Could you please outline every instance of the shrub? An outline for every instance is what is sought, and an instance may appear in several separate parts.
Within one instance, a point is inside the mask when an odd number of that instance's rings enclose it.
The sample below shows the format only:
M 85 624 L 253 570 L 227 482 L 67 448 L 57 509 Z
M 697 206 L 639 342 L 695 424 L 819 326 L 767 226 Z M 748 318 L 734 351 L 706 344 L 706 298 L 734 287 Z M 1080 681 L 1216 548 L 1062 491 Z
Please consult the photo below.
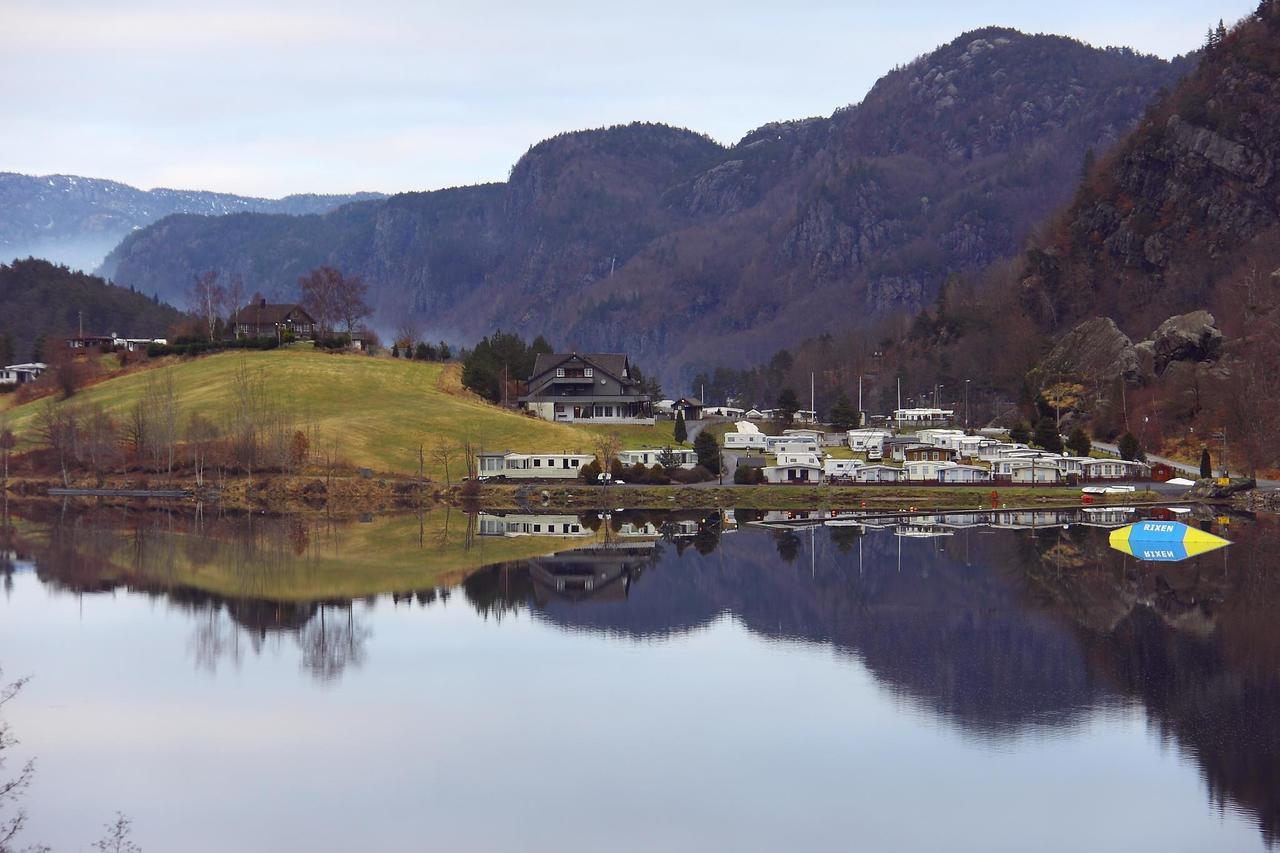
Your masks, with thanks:
M 593 460 L 579 469 L 579 477 L 586 482 L 591 483 L 597 482 L 599 475 L 603 472 L 598 460 Z
M 666 485 L 670 483 L 671 479 L 665 468 L 657 463 L 648 470 L 648 482 L 655 485 Z

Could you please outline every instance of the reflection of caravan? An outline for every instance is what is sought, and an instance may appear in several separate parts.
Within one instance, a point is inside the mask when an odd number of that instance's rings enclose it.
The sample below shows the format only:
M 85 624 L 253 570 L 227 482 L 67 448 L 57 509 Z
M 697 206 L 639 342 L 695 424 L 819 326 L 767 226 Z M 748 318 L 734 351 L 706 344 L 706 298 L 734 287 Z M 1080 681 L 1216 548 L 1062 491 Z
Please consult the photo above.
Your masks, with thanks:
M 582 525 L 577 515 L 555 515 L 521 514 L 498 515 L 481 512 L 478 516 L 478 531 L 479 535 L 512 537 L 523 536 L 550 536 L 565 537 L 590 536 L 592 531 Z

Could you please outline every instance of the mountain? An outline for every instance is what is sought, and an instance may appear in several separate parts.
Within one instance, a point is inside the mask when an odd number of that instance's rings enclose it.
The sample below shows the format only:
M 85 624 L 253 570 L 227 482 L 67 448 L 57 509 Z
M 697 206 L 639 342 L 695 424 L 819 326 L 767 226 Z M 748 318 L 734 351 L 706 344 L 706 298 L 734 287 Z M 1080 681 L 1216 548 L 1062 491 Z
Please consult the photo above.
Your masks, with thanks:
M 383 198 L 379 193 L 359 193 L 351 195 L 293 195 L 275 200 L 209 192 L 166 189 L 142 190 L 113 181 L 65 175 L 32 176 L 0 172 L 0 259 L 39 257 L 89 271 L 98 266 L 109 251 L 128 234 L 168 215 L 183 213 L 214 215 L 242 212 L 294 214 L 321 213 L 353 201 Z
M 113 285 L 99 278 L 37 259 L 27 259 L 0 266 L 0 304 L 6 309 L 0 313 L 0 359 L 8 363 L 3 350 L 12 348 L 11 359 L 21 362 L 34 359 L 36 342 L 44 336 L 53 337 L 74 334 L 79 328 L 82 312 L 85 333 L 106 334 L 113 332 L 130 337 L 163 337 L 182 317 L 176 309 L 127 288 Z
M 1208 307 L 1229 315 L 1239 300 L 1226 287 L 1256 267 L 1266 273 L 1280 266 L 1280 49 L 1280 4 L 1264 0 L 1258 13 L 1244 20 L 1208 49 L 1195 72 L 1151 110 L 1134 133 L 1093 167 L 1072 203 L 1029 253 L 1024 285 L 1027 308 L 1049 329 L 1059 329 L 1095 313 L 1112 317 L 1129 334 L 1145 332 L 1172 314 Z
M 868 323 L 927 305 L 948 276 L 1018 252 L 1034 224 L 1068 201 L 1088 150 L 1105 150 L 1129 131 L 1162 88 L 1174 85 L 1193 64 L 1188 58 L 1169 62 L 1123 49 L 1096 49 L 1070 39 L 992 28 L 971 32 L 879 80 L 862 103 L 823 117 L 765 125 L 728 148 L 687 130 L 640 124 L 566 134 L 539 143 L 516 163 L 507 183 L 407 194 L 295 219 L 249 214 L 226 217 L 173 216 L 127 237 L 101 268 L 117 280 L 173 299 L 198 270 L 221 269 L 272 297 L 294 296 L 299 275 L 324 262 L 367 279 L 380 321 L 388 327 L 411 315 L 430 332 L 468 341 L 496 327 L 548 336 L 563 347 L 623 349 L 663 370 L 664 383 L 681 387 L 699 365 L 758 362 L 762 355 L 805 336 Z

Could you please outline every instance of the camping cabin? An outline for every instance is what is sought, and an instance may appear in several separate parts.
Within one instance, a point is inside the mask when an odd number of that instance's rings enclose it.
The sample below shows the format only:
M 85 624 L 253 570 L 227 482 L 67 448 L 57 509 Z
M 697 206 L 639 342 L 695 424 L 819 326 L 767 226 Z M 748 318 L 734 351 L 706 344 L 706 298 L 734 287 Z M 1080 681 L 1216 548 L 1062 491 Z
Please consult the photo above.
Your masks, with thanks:
M 477 455 L 477 473 L 480 478 L 533 479 L 574 479 L 578 477 L 580 469 L 595 459 L 594 455 L 574 453 L 525 454 L 504 452 L 500 453 L 482 453 Z
M 823 471 L 822 466 L 797 463 L 795 464 L 768 466 L 763 469 L 766 482 L 773 484 L 819 484 L 823 478 Z

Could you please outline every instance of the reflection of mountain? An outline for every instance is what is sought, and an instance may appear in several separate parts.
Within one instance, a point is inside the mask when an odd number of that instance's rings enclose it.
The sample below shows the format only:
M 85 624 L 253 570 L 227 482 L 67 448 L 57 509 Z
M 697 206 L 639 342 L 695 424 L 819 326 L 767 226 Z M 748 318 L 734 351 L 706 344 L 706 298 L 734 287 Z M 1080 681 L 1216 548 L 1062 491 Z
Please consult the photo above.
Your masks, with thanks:
M 652 638 L 696 629 L 727 613 L 763 638 L 825 643 L 858 658 L 886 688 L 982 737 L 1007 737 L 1032 728 L 1060 727 L 1082 722 L 1099 707 L 1141 700 L 1153 725 L 1198 761 L 1215 801 L 1237 803 L 1256 815 L 1265 837 L 1274 840 L 1280 811 L 1280 627 L 1273 624 L 1280 584 L 1272 571 L 1280 541 L 1275 525 L 1259 525 L 1232 533 L 1240 542 L 1228 572 L 1222 554 L 1173 565 L 1142 564 L 1108 549 L 1105 529 L 1078 526 L 1029 533 L 965 530 L 945 539 L 903 540 L 888 530 L 837 543 L 832 529 L 792 532 L 746 531 L 725 537 L 713 553 L 663 548 L 642 574 L 630 575 L 625 597 L 548 597 L 537 594 L 536 570 L 520 563 L 487 569 L 467 579 L 467 595 L 479 608 L 530 606 L 539 620 L 568 629 Z

